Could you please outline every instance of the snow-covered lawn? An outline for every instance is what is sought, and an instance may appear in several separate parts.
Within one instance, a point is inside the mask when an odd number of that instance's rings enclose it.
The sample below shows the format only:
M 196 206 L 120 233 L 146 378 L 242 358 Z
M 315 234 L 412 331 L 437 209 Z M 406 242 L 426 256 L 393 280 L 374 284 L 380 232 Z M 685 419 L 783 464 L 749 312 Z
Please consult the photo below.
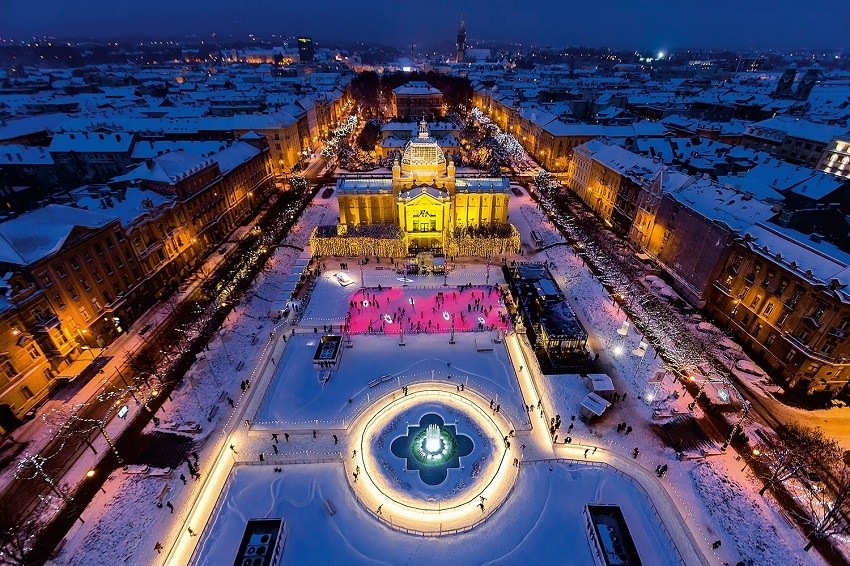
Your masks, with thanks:
M 274 421 L 278 428 L 310 428 L 336 426 L 346 423 L 377 396 L 385 394 L 415 381 L 432 380 L 461 382 L 484 397 L 496 399 L 515 422 L 524 422 L 523 403 L 515 376 L 503 343 L 493 343 L 494 331 L 455 334 L 456 345 L 448 345 L 449 335 L 405 335 L 405 346 L 399 346 L 399 337 L 358 335 L 352 338 L 353 348 L 344 348 L 339 369 L 333 372 L 330 381 L 323 386 L 312 364 L 312 359 L 320 334 L 297 335 L 289 339 L 285 353 L 277 363 L 277 372 L 265 395 L 254 422 L 256 427 Z M 393 377 L 370 388 L 369 383 L 386 375 Z M 478 351 L 476 341 L 493 347 L 492 351 Z
M 419 564 L 592 564 L 592 555 L 584 529 L 583 508 L 587 503 L 607 503 L 620 505 L 643 563 L 661 566 L 680 563 L 646 497 L 627 479 L 608 468 L 556 462 L 524 466 L 513 492 L 505 503 L 487 522 L 463 534 L 424 538 L 396 531 L 378 521 L 353 498 L 340 464 L 285 465 L 282 473 L 275 473 L 272 467 L 242 466 L 235 469 L 222 495 L 211 523 L 202 536 L 195 563 L 206 565 L 229 563 L 235 555 L 247 520 L 254 518 L 284 518 L 286 541 L 281 560 L 283 564 Z M 325 508 L 325 499 L 330 499 L 336 511 L 332 517 Z

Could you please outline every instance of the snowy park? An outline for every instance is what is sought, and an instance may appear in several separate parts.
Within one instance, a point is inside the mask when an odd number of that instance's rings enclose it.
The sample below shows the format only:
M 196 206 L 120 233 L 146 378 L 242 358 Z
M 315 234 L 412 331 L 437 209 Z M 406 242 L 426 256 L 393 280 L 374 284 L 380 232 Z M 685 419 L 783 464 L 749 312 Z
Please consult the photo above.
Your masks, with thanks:
M 526 337 L 504 322 L 504 301 L 494 285 L 505 286 L 500 267 L 480 262 L 458 263 L 445 275 L 401 275 L 376 261 L 354 269 L 337 269 L 337 258 L 327 259 L 296 317 L 270 321 L 267 299 L 288 276 L 299 251 L 282 247 L 253 290 L 258 300 L 245 302 L 191 372 L 189 382 L 165 408 L 174 415 L 164 421 L 203 420 L 209 404 L 226 397 L 236 402 L 194 437 L 201 449 L 202 475 L 196 482 L 181 483 L 186 464 L 166 476 L 115 474 L 92 508 L 104 510 L 101 519 L 77 526 L 58 563 L 71 564 L 74 550 L 87 564 L 108 550 L 115 560 L 136 564 L 214 564 L 233 560 L 249 519 L 280 518 L 284 525 L 281 563 L 303 563 L 424 564 L 439 558 L 461 564 L 573 563 L 592 564 L 594 548 L 583 513 L 586 505 L 618 505 L 641 561 L 648 564 L 710 564 L 749 559 L 761 564 L 821 564 L 819 556 L 802 552 L 803 536 L 773 509 L 775 502 L 754 495 L 759 485 L 733 453 L 694 454 L 693 460 L 679 462 L 657 428 L 659 411 L 668 416 L 689 412 L 671 380 L 649 386 L 664 365 L 652 349 L 639 346 L 645 339 L 568 245 L 511 259 L 550 262 L 553 274 L 589 333 L 588 345 L 598 368 L 611 376 L 619 400 L 600 421 L 589 423 L 575 417 L 588 390 L 586 378 L 576 373 L 544 375 Z M 442 429 L 471 437 L 472 451 L 460 450 L 440 481 L 430 486 L 391 446 L 431 415 L 439 415 Z M 535 230 L 552 243 L 560 238 L 526 195 L 512 202 L 511 214 L 523 234 Z M 169 542 L 168 552 L 158 553 L 139 536 L 127 547 L 116 544 L 127 527 Z M 323 338 L 339 336 L 338 358 L 329 367 L 315 363 Z M 327 210 L 311 206 L 292 236 L 303 247 L 311 223 L 319 222 Z M 736 521 L 717 511 L 733 498 Z M 651 468 L 668 463 L 671 474 L 656 477 Z M 771 532 L 774 545 L 760 545 L 759 532 Z M 175 506 L 173 516 L 151 502 L 159 500 Z M 122 501 L 137 511 L 132 519 L 120 510 Z M 564 421 L 552 435 L 549 427 L 556 415 Z M 354 266 L 355 258 L 338 258 Z M 617 428 L 625 420 L 628 433 Z

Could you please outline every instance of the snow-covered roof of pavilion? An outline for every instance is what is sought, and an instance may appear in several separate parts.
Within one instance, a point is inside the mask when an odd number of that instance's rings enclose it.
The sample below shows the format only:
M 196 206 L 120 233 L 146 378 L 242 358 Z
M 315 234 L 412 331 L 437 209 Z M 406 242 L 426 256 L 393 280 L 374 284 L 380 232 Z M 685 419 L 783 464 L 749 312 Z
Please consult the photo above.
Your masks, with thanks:
M 445 166 L 446 162 L 445 156 L 437 141 L 430 136 L 426 122 L 422 121 L 419 126 L 419 132 L 418 137 L 412 139 L 406 144 L 401 161 L 401 165 L 422 165 Z

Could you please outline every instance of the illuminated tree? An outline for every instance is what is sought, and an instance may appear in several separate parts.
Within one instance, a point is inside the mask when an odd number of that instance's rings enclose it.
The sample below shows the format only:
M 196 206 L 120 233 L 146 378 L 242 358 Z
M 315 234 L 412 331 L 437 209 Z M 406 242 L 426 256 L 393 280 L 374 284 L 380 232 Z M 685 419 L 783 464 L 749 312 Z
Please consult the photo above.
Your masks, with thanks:
M 773 486 L 783 483 L 789 479 L 798 475 L 805 467 L 817 464 L 833 453 L 836 448 L 835 442 L 827 439 L 820 430 L 797 425 L 792 423 L 778 431 L 770 445 L 766 444 L 760 447 L 760 451 L 771 473 L 765 480 L 765 484 L 759 492 L 760 495 Z
M 818 540 L 846 534 L 850 531 L 850 523 L 847 518 L 850 514 L 850 468 L 846 461 L 846 456 L 836 449 L 833 451 L 826 467 L 830 477 L 824 486 L 806 490 L 805 504 L 809 516 L 803 518 L 809 523 L 811 530 L 808 535 L 809 540 L 804 548 L 807 552 Z

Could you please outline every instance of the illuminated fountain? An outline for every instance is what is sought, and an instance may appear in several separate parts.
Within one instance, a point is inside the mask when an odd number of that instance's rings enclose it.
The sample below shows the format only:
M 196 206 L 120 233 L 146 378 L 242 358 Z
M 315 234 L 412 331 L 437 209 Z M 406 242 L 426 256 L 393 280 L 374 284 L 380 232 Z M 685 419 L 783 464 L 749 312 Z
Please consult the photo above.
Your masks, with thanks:
M 442 442 L 440 436 L 440 427 L 436 424 L 430 424 L 426 431 L 424 446 L 424 449 L 427 453 L 435 455 L 441 452 Z

